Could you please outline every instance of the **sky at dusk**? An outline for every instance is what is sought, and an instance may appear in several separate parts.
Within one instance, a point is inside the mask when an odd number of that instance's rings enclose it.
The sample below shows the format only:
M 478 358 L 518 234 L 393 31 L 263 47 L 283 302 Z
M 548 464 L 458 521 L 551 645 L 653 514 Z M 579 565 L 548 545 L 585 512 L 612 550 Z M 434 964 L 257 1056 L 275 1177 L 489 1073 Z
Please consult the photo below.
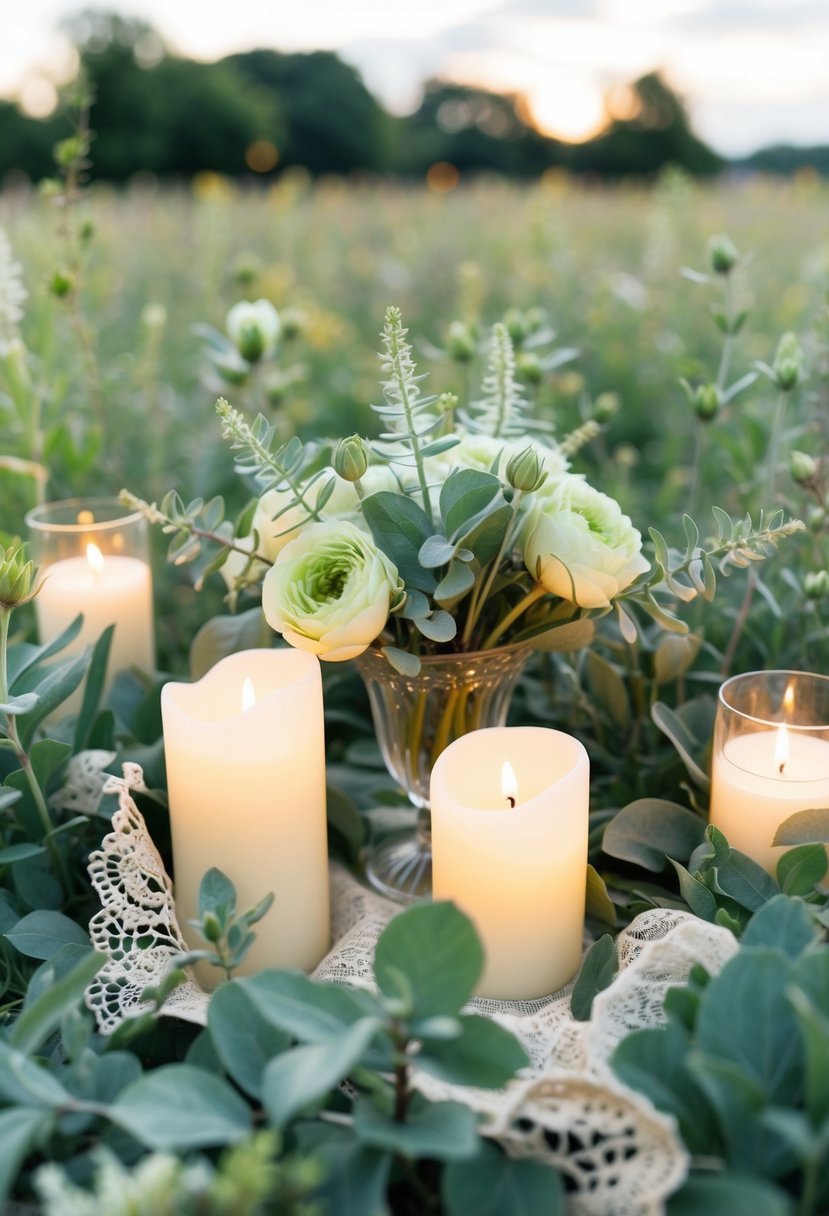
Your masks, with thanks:
M 537 124 L 549 134 L 576 140 L 594 134 L 605 114 L 604 99 L 643 73 L 659 68 L 686 100 L 697 132 L 720 152 L 736 156 L 772 142 L 829 143 L 829 8 L 825 0 L 291 0 L 236 0 L 220 7 L 201 0 L 113 0 L 101 6 L 152 23 L 173 51 L 204 60 L 261 46 L 283 51 L 332 48 L 359 69 L 367 85 L 392 111 L 403 113 L 416 107 L 423 80 L 437 76 L 526 95 Z M 30 112 L 44 112 L 55 93 L 48 80 L 71 74 L 71 55 L 57 28 L 60 19 L 85 7 L 62 0 L 0 0 L 0 94 L 22 97 Z

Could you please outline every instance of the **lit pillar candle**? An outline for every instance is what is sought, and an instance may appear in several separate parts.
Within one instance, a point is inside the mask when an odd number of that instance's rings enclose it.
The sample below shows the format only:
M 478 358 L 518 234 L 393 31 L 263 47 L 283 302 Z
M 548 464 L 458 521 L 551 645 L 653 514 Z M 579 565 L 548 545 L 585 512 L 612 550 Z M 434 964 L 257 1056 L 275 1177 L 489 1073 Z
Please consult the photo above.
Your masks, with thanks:
M 223 659 L 195 684 L 167 683 L 161 697 L 172 838 L 176 912 L 183 934 L 193 949 L 207 945 L 187 922 L 198 917 L 198 892 L 202 877 L 212 866 L 221 869 L 236 886 L 238 911 L 246 910 L 272 891 L 276 899 L 266 916 L 254 928 L 256 939 L 238 973 L 247 974 L 268 967 L 314 968 L 330 945 L 322 685 L 318 658 L 300 650 L 246 650 Z
M 735 677 L 724 683 L 720 691 L 712 765 L 710 822 L 722 831 L 732 846 L 750 856 L 773 874 L 785 846 L 771 845 L 778 827 L 791 815 L 803 810 L 829 807 L 829 678 L 796 672 L 760 672 Z
M 104 696 L 115 674 L 134 666 L 147 673 L 155 669 L 152 575 L 146 552 L 146 521 L 135 512 L 127 513 L 115 499 L 88 500 L 67 500 L 39 507 L 27 515 L 35 561 L 43 578 L 41 590 L 34 601 L 40 641 L 46 644 L 63 632 L 80 613 L 84 619 L 79 635 L 61 652 L 61 657 L 68 657 L 95 643 L 109 625 L 115 625 L 108 662 Z M 60 707 L 60 714 L 76 713 L 81 705 L 82 687 Z
M 476 990 L 479 995 L 502 999 L 530 999 L 556 991 L 571 979 L 579 967 L 582 950 L 586 884 L 589 786 L 589 760 L 582 743 L 561 732 L 537 727 L 499 728 L 477 730 L 455 740 L 436 760 L 431 779 L 433 866 L 433 898 L 452 900 L 474 921 L 485 950 L 485 968 Z

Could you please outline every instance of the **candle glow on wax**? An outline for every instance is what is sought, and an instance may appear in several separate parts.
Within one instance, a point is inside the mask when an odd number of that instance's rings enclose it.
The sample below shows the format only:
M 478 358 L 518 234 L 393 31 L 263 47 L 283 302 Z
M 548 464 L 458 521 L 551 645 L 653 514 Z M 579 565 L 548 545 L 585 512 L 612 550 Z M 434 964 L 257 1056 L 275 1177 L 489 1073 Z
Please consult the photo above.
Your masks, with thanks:
M 242 687 L 241 698 L 241 709 L 242 713 L 253 707 L 256 703 L 256 696 L 253 684 L 249 677 L 245 677 Z
M 103 570 L 104 566 L 104 559 L 100 549 L 96 544 L 89 542 L 86 547 L 86 558 L 90 568 L 94 575 L 100 574 Z

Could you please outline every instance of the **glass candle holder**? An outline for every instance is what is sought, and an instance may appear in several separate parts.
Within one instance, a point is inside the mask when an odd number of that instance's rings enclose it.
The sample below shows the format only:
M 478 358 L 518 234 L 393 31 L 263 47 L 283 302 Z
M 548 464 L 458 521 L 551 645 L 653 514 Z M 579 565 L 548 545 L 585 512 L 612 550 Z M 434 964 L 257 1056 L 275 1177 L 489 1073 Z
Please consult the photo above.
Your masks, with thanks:
M 44 584 L 34 601 L 40 641 L 46 644 L 61 634 L 80 613 L 84 616 L 80 632 L 60 654 L 70 656 L 95 643 L 109 624 L 115 624 L 104 690 L 105 696 L 115 675 L 134 666 L 144 671 L 155 670 L 155 654 L 152 585 L 147 522 L 140 513 L 126 510 L 115 498 L 67 499 L 41 506 L 26 514 L 31 554 Z M 81 689 L 61 706 L 61 715 L 77 712 L 81 702 Z
M 710 822 L 723 831 L 732 846 L 752 857 L 774 875 L 778 859 L 786 847 L 771 844 L 780 825 L 795 812 L 829 807 L 829 676 L 793 671 L 766 671 L 737 675 L 725 681 L 720 688 L 714 735 Z

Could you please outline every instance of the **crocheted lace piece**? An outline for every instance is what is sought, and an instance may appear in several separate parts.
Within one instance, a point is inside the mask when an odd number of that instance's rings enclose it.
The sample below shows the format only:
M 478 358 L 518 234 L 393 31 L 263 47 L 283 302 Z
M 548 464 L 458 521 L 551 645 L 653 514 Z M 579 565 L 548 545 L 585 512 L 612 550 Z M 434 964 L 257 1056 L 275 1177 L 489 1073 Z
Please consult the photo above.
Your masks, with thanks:
M 731 933 L 680 910 L 654 909 L 640 914 L 617 938 L 618 974 L 609 987 L 595 997 L 590 1021 L 576 1022 L 569 1011 L 573 983 L 541 1000 L 508 1002 L 474 998 L 465 1009 L 493 1018 L 516 1035 L 527 1051 L 530 1066 L 502 1092 L 450 1086 L 414 1069 L 413 1084 L 433 1100 L 460 1100 L 480 1113 L 483 1133 L 496 1138 L 511 1156 L 531 1156 L 554 1166 L 570 1181 L 569 1216 L 657 1216 L 665 1211 L 665 1199 L 680 1185 L 688 1169 L 688 1157 L 671 1118 L 657 1111 L 645 1097 L 619 1084 L 608 1063 L 618 1042 L 631 1031 L 663 1022 L 662 1002 L 668 987 L 684 983 L 694 962 L 715 974 L 739 948 Z M 89 871 L 103 907 L 89 925 L 93 945 L 109 959 L 86 993 L 102 1033 L 109 1034 L 124 1020 L 150 1008 L 140 997 L 145 987 L 157 985 L 185 945 L 176 920 L 172 885 L 130 792 L 145 788 L 139 765 L 125 765 L 123 778 L 108 777 L 100 792 L 119 795 L 112 831 L 90 859 Z M 318 980 L 372 988 L 374 949 L 384 926 L 400 908 L 367 890 L 339 865 L 331 865 L 332 949 L 312 975 Z M 172 993 L 161 1012 L 205 1025 L 210 997 L 190 980 Z M 100 762 L 100 755 L 77 771 L 88 775 Z

